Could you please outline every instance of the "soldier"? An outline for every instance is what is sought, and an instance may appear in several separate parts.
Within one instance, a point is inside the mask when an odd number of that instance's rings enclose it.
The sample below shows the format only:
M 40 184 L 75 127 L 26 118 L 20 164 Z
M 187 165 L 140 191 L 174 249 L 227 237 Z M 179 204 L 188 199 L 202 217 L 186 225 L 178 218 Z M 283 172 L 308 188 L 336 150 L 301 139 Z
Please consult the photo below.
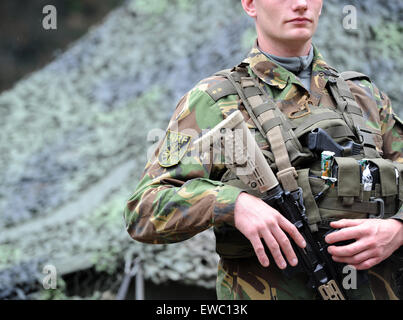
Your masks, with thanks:
M 317 293 L 306 286 L 306 274 L 298 273 L 289 278 L 282 271 L 288 266 L 298 266 L 298 260 L 289 238 L 302 248 L 306 246 L 304 239 L 295 227 L 276 210 L 248 191 L 246 187 L 236 184 L 224 165 L 211 160 L 207 163 L 192 153 L 191 141 L 200 136 L 205 129 L 211 129 L 236 110 L 241 111 L 249 128 L 254 131 L 256 140 L 274 171 L 280 170 L 265 135 L 272 127 L 279 126 L 282 130 L 290 162 L 298 173 L 297 181 L 303 190 L 312 233 L 322 234 L 331 227 L 340 230 L 326 236 L 328 251 L 335 262 L 352 265 L 356 270 L 367 270 L 368 280 L 360 283 L 358 288 L 347 293 L 350 299 L 397 299 L 397 294 L 392 282 L 394 274 L 392 254 L 403 245 L 402 169 L 403 157 L 403 125 L 392 109 L 389 98 L 374 85 L 366 75 L 353 72 L 341 75 L 325 62 L 312 40 L 322 8 L 322 0 L 242 0 L 243 9 L 256 23 L 257 39 L 247 58 L 238 66 L 232 69 L 232 74 L 244 96 L 234 89 L 234 84 L 222 75 L 215 75 L 201 81 L 180 100 L 168 126 L 166 135 L 147 164 L 141 180 L 126 206 L 124 214 L 128 232 L 133 239 L 148 243 L 172 243 L 185 240 L 213 226 L 220 258 L 217 281 L 217 298 L 222 299 L 319 299 Z M 399 177 L 389 173 L 395 181 L 384 179 L 388 164 L 373 160 L 381 166 L 380 188 L 366 193 L 359 182 L 344 183 L 351 177 L 339 175 L 339 186 L 334 197 L 329 196 L 317 204 L 311 200 L 316 193 L 314 181 L 310 174 L 317 169 L 317 158 L 302 145 L 304 135 L 316 126 L 325 128 L 339 143 L 354 141 L 364 146 L 360 158 L 390 159 L 396 166 Z M 259 114 L 253 114 L 249 105 L 258 95 L 259 87 L 274 102 L 280 115 L 266 123 L 266 131 L 262 133 L 258 127 Z M 385 219 L 368 219 L 369 210 L 377 210 L 378 206 L 364 197 L 372 195 L 385 200 Z M 351 244 L 337 246 L 333 244 L 348 240 L 356 240 Z M 342 194 L 342 185 L 348 189 Z M 339 164 L 341 173 L 344 165 Z

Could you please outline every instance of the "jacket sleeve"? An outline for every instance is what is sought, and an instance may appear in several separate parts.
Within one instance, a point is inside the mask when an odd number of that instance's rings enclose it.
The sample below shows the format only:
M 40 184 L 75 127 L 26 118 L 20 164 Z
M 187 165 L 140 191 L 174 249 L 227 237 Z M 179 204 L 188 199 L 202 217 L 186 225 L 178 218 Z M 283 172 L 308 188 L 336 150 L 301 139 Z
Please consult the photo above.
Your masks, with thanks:
M 375 87 L 374 88 L 374 92 L 379 101 L 378 105 L 380 116 L 382 137 L 383 141 L 383 157 L 399 163 L 403 163 L 403 123 L 397 115 L 392 108 L 391 102 L 388 96 Z M 402 221 L 403 223 L 403 203 L 399 210 L 395 215 L 391 217 Z
M 192 142 L 202 134 L 203 130 L 210 129 L 223 120 L 223 114 L 217 104 L 205 93 L 206 83 L 201 83 L 189 92 L 180 100 L 167 128 L 165 139 L 161 141 L 154 154 L 148 162 L 140 180 L 133 194 L 128 200 L 124 209 L 124 215 L 127 231 L 133 239 L 141 242 L 158 244 L 179 242 L 187 239 L 213 226 L 217 226 L 223 223 L 234 225 L 234 210 L 236 198 L 242 190 L 216 180 L 225 169 L 223 165 L 214 165 L 212 151 L 207 158 L 197 154 L 192 146 Z

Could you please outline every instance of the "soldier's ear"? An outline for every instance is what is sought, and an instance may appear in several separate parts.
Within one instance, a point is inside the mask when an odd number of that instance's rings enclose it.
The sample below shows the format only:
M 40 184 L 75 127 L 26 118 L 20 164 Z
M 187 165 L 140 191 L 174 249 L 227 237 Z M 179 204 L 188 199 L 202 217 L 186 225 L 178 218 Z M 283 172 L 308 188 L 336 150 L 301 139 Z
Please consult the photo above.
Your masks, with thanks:
M 255 0 L 241 0 L 244 11 L 251 17 L 254 18 L 258 17 L 257 16 L 256 8 L 255 4 Z

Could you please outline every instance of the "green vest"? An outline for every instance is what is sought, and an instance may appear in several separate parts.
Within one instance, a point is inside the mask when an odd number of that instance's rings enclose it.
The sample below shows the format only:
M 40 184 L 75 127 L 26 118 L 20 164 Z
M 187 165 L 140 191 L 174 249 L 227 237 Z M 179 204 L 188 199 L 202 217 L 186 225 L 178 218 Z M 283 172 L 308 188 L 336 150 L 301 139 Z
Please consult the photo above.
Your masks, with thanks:
M 280 126 L 291 165 L 297 169 L 297 185 L 302 188 L 304 202 L 311 231 L 316 232 L 322 226 L 328 226 L 328 222 L 344 218 L 366 218 L 379 215 L 382 210 L 384 219 L 395 214 L 403 201 L 403 165 L 381 158 L 376 148 L 375 142 L 377 137 L 382 132 L 367 125 L 361 110 L 347 84 L 347 80 L 364 79 L 371 81 L 367 76 L 356 72 L 334 73 L 329 79 L 329 89 L 336 102 L 338 108 L 312 108 L 307 115 L 288 118 L 272 103 L 267 103 L 268 96 L 247 71 L 247 64 L 243 63 L 232 69 L 220 71 L 216 75 L 223 76 L 227 79 L 207 89 L 207 93 L 216 101 L 228 95 L 238 94 L 250 116 L 263 136 L 275 126 Z M 351 140 L 362 145 L 362 153 L 351 157 L 339 157 L 335 158 L 338 167 L 337 184 L 331 187 L 321 176 L 321 163 L 317 156 L 300 142 L 300 138 L 317 128 L 324 129 L 335 141 L 341 144 Z M 253 256 L 254 252 L 249 240 L 235 228 L 228 224 L 214 229 L 216 240 L 216 251 L 223 258 L 240 258 Z M 367 159 L 378 167 L 380 179 L 373 190 L 366 191 L 361 180 L 359 159 Z M 255 191 L 241 182 L 229 169 L 222 177 L 223 182 L 240 188 L 249 193 L 259 196 Z M 269 110 L 273 110 L 275 117 L 263 123 L 258 120 L 259 115 Z M 273 152 L 264 150 L 263 152 L 270 166 L 276 171 Z M 324 194 L 320 201 L 316 201 L 315 197 Z M 253 101 L 267 101 L 258 105 Z M 263 98 L 256 100 L 257 95 Z

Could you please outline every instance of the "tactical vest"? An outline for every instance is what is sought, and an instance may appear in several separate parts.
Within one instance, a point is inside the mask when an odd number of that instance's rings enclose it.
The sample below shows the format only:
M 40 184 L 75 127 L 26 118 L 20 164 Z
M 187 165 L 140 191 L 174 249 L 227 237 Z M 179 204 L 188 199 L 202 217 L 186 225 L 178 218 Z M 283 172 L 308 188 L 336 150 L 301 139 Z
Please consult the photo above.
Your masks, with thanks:
M 332 70 L 328 83 L 328 88 L 338 107 L 316 107 L 309 105 L 293 114 L 285 115 L 276 105 L 255 76 L 251 76 L 247 69 L 248 64 L 242 63 L 235 68 L 220 71 L 215 75 L 227 78 L 206 90 L 214 101 L 235 93 L 239 96 L 255 125 L 264 138 L 273 128 L 280 129 L 290 166 L 297 168 L 295 176 L 298 186 L 302 188 L 304 202 L 311 231 L 315 232 L 332 221 L 344 218 L 358 218 L 379 217 L 382 212 L 382 217 L 387 218 L 397 213 L 403 200 L 403 165 L 382 158 L 376 147 L 375 141 L 381 138 L 381 131 L 368 125 L 346 81 L 364 79 L 371 81 L 368 77 L 360 73 L 349 71 L 340 74 Z M 320 159 L 301 142 L 301 137 L 317 128 L 322 128 L 337 142 L 342 144 L 348 141 L 354 141 L 362 146 L 361 154 L 350 157 L 339 157 L 335 158 L 338 167 L 337 184 L 331 188 L 321 176 Z M 214 229 L 216 240 L 216 251 L 223 258 L 241 258 L 255 255 L 253 249 L 249 241 L 235 228 L 228 224 Z M 363 186 L 358 160 L 367 159 L 378 167 L 380 179 L 373 190 L 367 192 Z M 223 176 L 221 180 L 226 183 L 240 188 L 251 194 L 260 195 L 239 180 L 229 169 Z M 276 161 L 272 151 L 261 150 L 275 173 L 282 162 Z M 314 198 L 320 194 L 325 195 L 318 203 Z M 291 173 L 286 168 L 285 173 Z

